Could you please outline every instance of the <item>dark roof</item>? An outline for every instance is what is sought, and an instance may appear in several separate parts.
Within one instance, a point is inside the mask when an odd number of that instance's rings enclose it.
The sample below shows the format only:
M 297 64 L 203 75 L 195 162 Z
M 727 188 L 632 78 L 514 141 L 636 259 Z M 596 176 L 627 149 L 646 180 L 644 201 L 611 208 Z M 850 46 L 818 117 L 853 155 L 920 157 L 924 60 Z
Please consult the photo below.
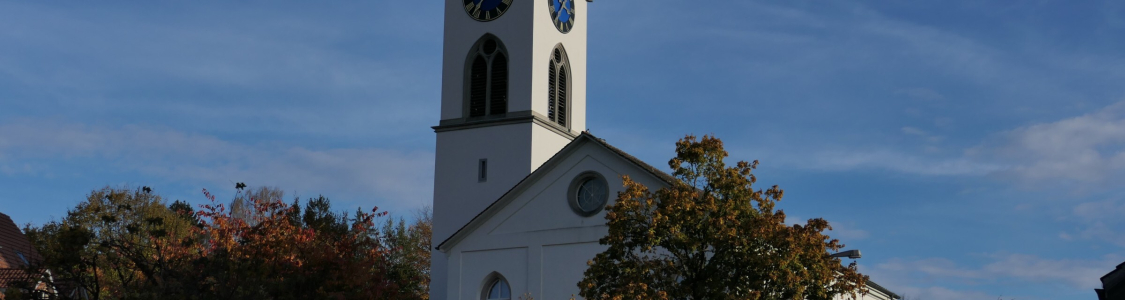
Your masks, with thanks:
M 1125 262 L 1122 262 L 1122 263 L 1116 266 L 1115 270 L 1111 271 L 1108 273 L 1102 276 L 1100 279 L 1104 281 L 1112 275 L 1116 275 L 1114 274 L 1120 272 L 1125 272 Z
M 6 288 L 11 287 L 13 283 L 24 282 L 29 282 L 35 277 L 30 273 L 23 269 L 6 268 L 2 268 L 0 271 L 0 288 Z
M 678 179 L 658 169 L 635 157 L 609 144 L 603 139 L 597 138 L 588 132 L 584 132 L 581 134 L 589 136 L 593 140 L 603 146 L 620 156 L 635 164 L 668 184 L 673 185 L 679 181 Z
M 879 291 L 888 295 L 893 299 L 901 299 L 901 296 L 900 296 L 896 294 L 876 283 L 874 281 L 868 280 L 867 285 Z
M 580 140 L 585 139 L 593 141 L 634 164 L 668 184 L 671 185 L 679 181 L 672 176 L 664 172 L 657 169 L 635 157 L 609 144 L 603 139 L 598 138 L 587 131 L 583 131 L 580 135 L 557 152 L 549 159 L 543 163 L 544 166 L 561 158 L 558 156 L 576 145 Z M 471 224 L 492 208 L 497 205 L 500 200 L 504 198 L 527 180 L 535 175 L 545 172 L 544 168 L 540 167 L 522 179 L 506 192 L 495 200 L 487 207 L 471 219 L 455 232 L 434 248 L 440 249 L 454 237 L 461 233 Z
M 27 265 L 26 261 L 33 262 L 39 260 L 39 256 L 26 237 L 8 215 L 0 213 L 0 268 L 21 268 Z
M 1102 289 L 1096 289 L 1100 299 L 1125 299 L 1125 262 L 1122 263 L 1117 265 L 1115 269 L 1109 272 L 1100 278 Z

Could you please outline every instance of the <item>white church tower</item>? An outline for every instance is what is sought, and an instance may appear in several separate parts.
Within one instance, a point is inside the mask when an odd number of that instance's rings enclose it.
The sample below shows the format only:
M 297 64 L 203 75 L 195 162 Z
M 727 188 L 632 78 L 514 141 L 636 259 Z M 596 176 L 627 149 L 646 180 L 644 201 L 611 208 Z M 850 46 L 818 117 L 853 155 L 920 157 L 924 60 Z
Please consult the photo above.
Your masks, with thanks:
M 433 240 L 436 244 L 448 238 L 574 139 L 586 128 L 586 71 L 587 43 L 586 1 L 562 0 L 446 0 L 440 124 L 434 127 L 437 137 L 434 188 L 434 221 Z M 434 250 L 431 273 L 431 299 L 444 300 L 448 266 L 446 254 Z

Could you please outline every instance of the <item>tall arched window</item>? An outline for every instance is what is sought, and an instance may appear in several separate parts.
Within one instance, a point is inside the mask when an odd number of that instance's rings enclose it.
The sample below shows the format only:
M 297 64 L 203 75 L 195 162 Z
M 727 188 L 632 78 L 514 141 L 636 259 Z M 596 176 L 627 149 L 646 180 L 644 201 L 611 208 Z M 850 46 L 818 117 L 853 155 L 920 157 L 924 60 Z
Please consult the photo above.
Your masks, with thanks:
M 510 300 L 511 298 L 510 287 L 506 281 L 502 278 L 497 277 L 497 278 L 491 281 L 490 282 L 485 293 L 482 298 L 485 300 Z
M 466 75 L 468 117 L 478 117 L 503 114 L 507 112 L 508 88 L 508 62 L 506 49 L 499 39 L 490 34 L 485 34 L 471 49 L 467 62 Z
M 548 103 L 548 110 L 547 112 L 549 120 L 555 122 L 564 127 L 568 126 L 567 119 L 570 100 L 569 82 L 571 78 L 571 73 L 566 52 L 562 45 L 558 44 L 552 51 L 551 59 L 549 64 Z

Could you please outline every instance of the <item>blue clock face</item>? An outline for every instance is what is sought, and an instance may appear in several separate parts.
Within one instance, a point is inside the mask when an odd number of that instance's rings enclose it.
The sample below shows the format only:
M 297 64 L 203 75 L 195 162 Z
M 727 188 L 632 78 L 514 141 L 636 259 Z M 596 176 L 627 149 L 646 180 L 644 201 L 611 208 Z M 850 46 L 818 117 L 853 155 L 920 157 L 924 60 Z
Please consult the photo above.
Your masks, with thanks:
M 513 0 L 464 0 L 464 3 L 466 11 L 471 17 L 479 21 L 490 21 L 500 17 L 510 7 Z
M 576 12 L 573 0 L 548 0 L 550 4 L 550 11 L 553 22 L 560 32 L 565 33 L 569 32 L 574 25 L 574 21 L 576 16 Z

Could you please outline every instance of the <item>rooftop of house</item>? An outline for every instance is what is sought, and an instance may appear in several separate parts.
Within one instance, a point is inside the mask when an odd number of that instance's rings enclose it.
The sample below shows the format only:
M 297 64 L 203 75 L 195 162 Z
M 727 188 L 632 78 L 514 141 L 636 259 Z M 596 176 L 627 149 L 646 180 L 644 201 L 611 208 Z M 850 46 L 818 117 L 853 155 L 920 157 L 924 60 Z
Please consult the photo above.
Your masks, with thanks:
M 22 268 L 39 259 L 39 255 L 32 246 L 29 241 L 19 228 L 7 214 L 0 213 L 0 269 L 5 269 Z
M 20 282 L 28 282 L 33 278 L 32 274 L 23 269 L 7 268 L 5 269 L 0 269 L 0 289 L 4 289 L 10 287 L 13 283 Z

